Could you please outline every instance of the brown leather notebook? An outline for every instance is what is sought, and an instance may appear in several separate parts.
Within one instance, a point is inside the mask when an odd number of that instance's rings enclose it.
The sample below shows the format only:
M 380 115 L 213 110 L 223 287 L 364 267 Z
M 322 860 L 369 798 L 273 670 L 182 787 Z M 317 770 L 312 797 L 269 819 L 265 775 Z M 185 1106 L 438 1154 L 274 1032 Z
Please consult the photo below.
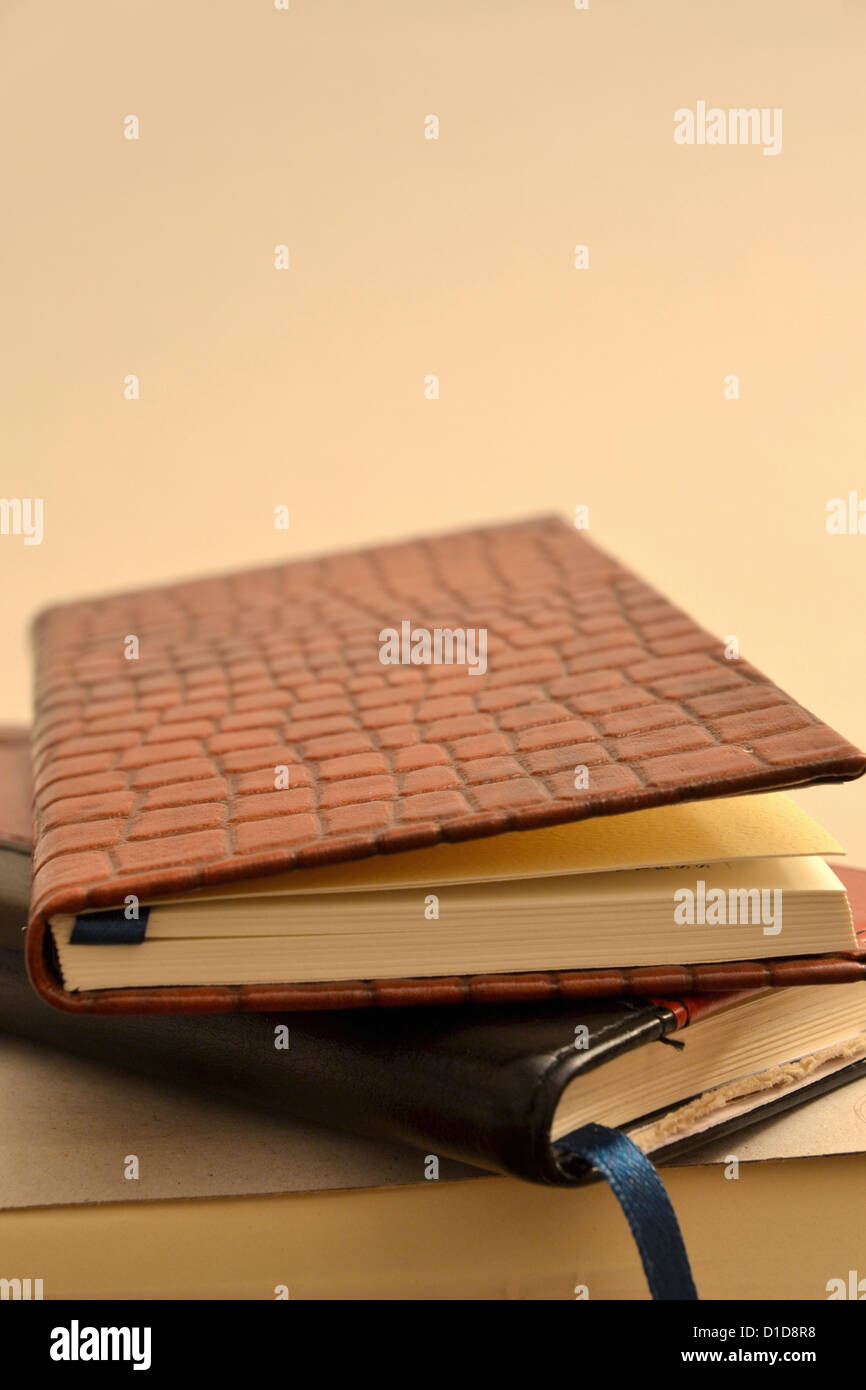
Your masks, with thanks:
M 573 971 L 416 972 L 411 978 L 322 979 L 67 989 L 60 978 L 49 921 L 72 919 L 84 942 L 125 940 L 117 913 L 222 885 L 235 894 L 252 881 L 300 870 L 678 803 L 857 777 L 866 769 L 865 756 L 619 563 L 560 520 L 545 518 L 64 605 L 44 613 L 36 623 L 35 844 L 28 964 L 35 987 L 53 1004 L 78 1011 L 149 1012 L 340 1008 L 363 1004 L 542 997 L 586 988 Z M 694 969 L 642 971 L 639 990 L 700 989 Z M 764 966 L 734 972 L 737 987 L 766 982 Z M 596 972 L 593 993 L 609 978 L 621 994 L 630 971 Z M 87 937 L 102 912 L 105 932 Z M 723 988 L 718 970 L 707 988 Z

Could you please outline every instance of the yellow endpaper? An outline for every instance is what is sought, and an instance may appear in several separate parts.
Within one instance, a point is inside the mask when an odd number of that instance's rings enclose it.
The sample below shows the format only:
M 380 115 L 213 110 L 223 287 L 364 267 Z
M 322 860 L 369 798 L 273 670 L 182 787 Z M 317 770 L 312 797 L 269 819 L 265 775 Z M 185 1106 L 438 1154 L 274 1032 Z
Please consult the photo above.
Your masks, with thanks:
M 360 891 L 527 878 L 782 856 L 841 854 L 843 850 L 833 837 L 783 793 L 771 793 L 678 804 L 393 854 L 385 854 L 321 868 L 304 869 L 212 887 L 159 899 L 161 903 L 238 896 Z

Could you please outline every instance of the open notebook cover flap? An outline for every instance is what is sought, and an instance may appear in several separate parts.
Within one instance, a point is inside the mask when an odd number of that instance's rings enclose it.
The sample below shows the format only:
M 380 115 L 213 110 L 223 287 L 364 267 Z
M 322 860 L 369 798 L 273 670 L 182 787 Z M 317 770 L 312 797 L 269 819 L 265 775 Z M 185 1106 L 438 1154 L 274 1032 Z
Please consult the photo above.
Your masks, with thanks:
M 744 661 L 727 660 L 723 643 L 564 521 L 542 518 L 68 604 L 43 612 L 35 626 L 36 710 L 33 738 L 35 850 L 27 964 L 36 989 L 55 1005 L 77 1011 L 152 1012 L 330 1008 L 369 1004 L 545 997 L 561 988 L 559 975 L 268 985 L 205 986 L 66 992 L 50 963 L 44 932 L 52 914 L 92 911 L 243 878 L 676 802 L 857 777 L 866 769 L 865 756 Z M 434 634 L 446 631 L 467 634 L 463 664 L 435 662 Z M 407 660 L 418 632 L 430 634 L 430 663 Z M 289 767 L 288 789 L 274 790 L 274 768 Z M 576 789 L 576 767 L 587 768 L 588 786 Z

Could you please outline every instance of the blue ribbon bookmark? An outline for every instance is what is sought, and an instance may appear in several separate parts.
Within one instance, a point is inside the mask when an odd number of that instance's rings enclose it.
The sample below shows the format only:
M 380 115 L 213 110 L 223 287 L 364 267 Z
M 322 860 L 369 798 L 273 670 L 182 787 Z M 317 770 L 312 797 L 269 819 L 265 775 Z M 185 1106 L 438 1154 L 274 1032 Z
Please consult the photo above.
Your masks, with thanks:
M 652 1163 L 635 1143 L 617 1130 L 591 1123 L 561 1138 L 555 1146 L 583 1159 L 608 1182 L 624 1213 L 639 1251 L 652 1298 L 656 1300 L 697 1300 L 698 1296 L 677 1218 L 661 1179 Z
M 70 944 L 139 944 L 144 941 L 150 907 L 144 906 L 138 908 L 139 914 L 138 919 L 127 919 L 123 909 L 78 914 L 70 937 Z

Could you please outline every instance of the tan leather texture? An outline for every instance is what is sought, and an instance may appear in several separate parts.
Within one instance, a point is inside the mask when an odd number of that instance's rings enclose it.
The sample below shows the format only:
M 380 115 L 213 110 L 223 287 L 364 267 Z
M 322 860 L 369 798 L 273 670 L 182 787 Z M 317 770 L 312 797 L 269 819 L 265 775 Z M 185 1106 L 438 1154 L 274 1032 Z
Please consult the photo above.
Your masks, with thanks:
M 112 991 L 65 995 L 43 957 L 43 930 L 48 917 L 240 878 L 678 801 L 861 776 L 865 756 L 743 660 L 728 660 L 722 643 L 563 520 L 543 518 L 71 604 L 49 610 L 36 622 L 35 845 L 29 964 L 37 989 L 65 1008 L 113 1011 L 342 1007 L 372 1002 L 434 1002 L 467 997 L 467 980 Z M 382 664 L 379 633 L 408 622 L 413 630 L 486 632 L 486 671 L 474 675 L 466 664 Z M 537 986 L 491 977 L 470 989 L 487 999 L 551 991 L 550 976 L 539 976 Z M 288 787 L 275 789 L 276 768 L 288 768 Z M 586 768 L 586 789 L 575 789 L 575 768 Z

